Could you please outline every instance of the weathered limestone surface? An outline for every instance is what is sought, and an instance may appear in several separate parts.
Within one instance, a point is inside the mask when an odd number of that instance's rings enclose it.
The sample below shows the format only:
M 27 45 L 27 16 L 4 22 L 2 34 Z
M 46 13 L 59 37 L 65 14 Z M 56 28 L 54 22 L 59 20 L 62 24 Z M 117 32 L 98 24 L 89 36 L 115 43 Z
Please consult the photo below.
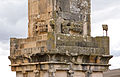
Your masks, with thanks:
M 109 70 L 103 73 L 104 76 L 102 77 L 120 77 L 120 69 L 112 69 L 114 70 Z
M 22 39 L 15 38 L 11 38 L 10 41 L 10 54 L 9 58 L 11 62 L 11 67 L 12 71 L 16 71 L 16 77 L 103 77 L 103 71 L 106 71 L 110 65 L 108 64 L 109 60 L 112 56 L 109 55 L 109 36 L 91 37 L 91 32 L 90 15 L 91 1 L 89 0 L 28 0 L 28 15 L 29 19 L 28 30 L 28 38 L 20 38 Z
M 73 34 L 78 34 L 86 36 L 88 36 L 86 35 L 90 36 L 90 0 L 28 0 L 29 10 L 29 14 L 28 12 L 29 18 L 29 24 L 28 28 L 29 32 L 28 30 L 29 37 L 36 36 L 40 35 L 40 34 L 48 32 L 52 32 L 55 31 L 55 33 Z

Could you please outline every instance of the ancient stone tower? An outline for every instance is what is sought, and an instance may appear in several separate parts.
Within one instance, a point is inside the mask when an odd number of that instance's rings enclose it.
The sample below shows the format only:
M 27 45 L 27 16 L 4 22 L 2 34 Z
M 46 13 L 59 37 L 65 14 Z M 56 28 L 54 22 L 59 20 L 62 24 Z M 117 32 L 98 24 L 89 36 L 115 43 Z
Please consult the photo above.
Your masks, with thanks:
M 19 39 L 15 38 L 11 38 L 10 41 L 10 54 L 9 58 L 11 61 L 11 67 L 12 71 L 16 71 L 16 77 L 103 77 L 103 71 L 104 71 L 108 70 L 109 64 L 108 65 L 109 60 L 112 56 L 109 55 L 109 38 L 108 36 L 96 37 L 91 37 L 91 25 L 90 21 L 91 5 L 91 1 L 89 0 L 28 0 L 28 15 L 29 19 L 28 32 L 28 38 Z

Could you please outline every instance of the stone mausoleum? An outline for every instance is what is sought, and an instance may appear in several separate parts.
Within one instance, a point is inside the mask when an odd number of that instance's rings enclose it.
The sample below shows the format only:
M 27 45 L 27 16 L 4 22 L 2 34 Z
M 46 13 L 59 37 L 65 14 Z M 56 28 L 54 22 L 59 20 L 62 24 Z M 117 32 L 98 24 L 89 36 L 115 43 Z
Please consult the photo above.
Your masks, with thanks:
M 108 70 L 110 64 L 108 64 L 109 60 L 112 56 L 110 56 L 109 51 L 109 37 L 107 36 L 92 37 L 91 34 L 91 16 L 90 18 L 91 12 L 91 0 L 28 0 L 28 17 L 29 21 L 28 28 L 28 37 L 26 38 L 11 38 L 10 41 L 10 54 L 9 58 L 11 62 L 11 70 L 16 72 L 16 77 L 103 77 L 103 72 Z

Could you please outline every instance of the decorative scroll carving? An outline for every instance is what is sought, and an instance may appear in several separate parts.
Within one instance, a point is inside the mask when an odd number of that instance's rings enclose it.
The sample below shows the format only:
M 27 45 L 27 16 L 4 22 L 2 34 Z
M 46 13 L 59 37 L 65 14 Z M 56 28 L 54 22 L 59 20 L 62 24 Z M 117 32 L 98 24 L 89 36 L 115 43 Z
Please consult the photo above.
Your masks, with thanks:
M 45 22 L 38 22 L 34 23 L 33 31 L 34 35 L 35 36 L 39 35 L 44 32 L 48 32 L 48 26 L 49 25 L 45 24 Z
M 66 22 L 63 22 L 61 26 L 62 30 L 61 29 L 62 33 L 66 34 L 72 34 L 74 31 L 74 33 L 78 34 L 82 34 L 83 30 L 83 25 L 82 27 L 81 23 L 75 22 L 64 21 Z M 72 32 L 72 33 L 71 33 L 71 32 Z

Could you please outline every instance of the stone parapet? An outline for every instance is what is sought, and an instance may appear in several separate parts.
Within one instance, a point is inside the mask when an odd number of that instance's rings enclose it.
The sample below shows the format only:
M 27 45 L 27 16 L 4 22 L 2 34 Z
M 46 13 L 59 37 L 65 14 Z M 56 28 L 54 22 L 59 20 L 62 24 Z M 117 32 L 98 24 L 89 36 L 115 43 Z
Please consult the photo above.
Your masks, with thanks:
M 11 38 L 10 42 L 11 56 L 13 55 L 14 56 L 26 54 L 33 54 L 43 52 L 48 52 L 56 50 L 55 51 L 55 52 L 62 53 L 69 53 L 67 52 L 72 53 L 89 54 L 99 54 L 108 55 L 109 53 L 109 37 L 85 37 L 78 35 L 77 36 L 73 35 L 61 34 L 47 33 L 49 34 L 45 34 L 37 37 L 30 37 L 25 39 L 21 39 Z

